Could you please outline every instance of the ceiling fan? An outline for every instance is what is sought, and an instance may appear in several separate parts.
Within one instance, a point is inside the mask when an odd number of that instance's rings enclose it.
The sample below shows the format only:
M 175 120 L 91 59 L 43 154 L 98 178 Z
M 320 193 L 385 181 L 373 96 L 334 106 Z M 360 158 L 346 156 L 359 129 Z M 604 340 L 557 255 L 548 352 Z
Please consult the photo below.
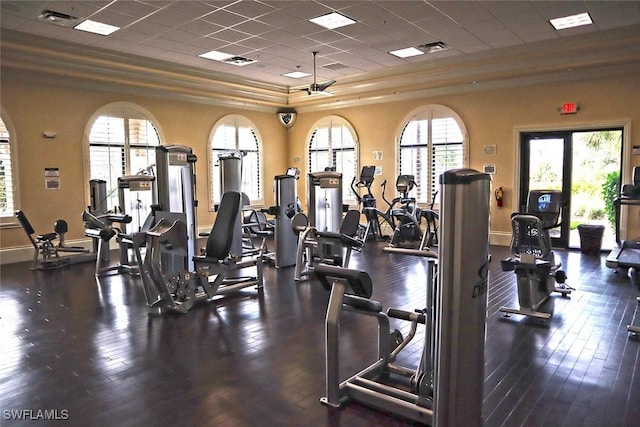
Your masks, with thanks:
M 337 82 L 332 80 L 325 82 L 321 84 L 318 84 L 316 78 L 316 56 L 318 53 L 317 51 L 313 51 L 313 82 L 308 88 L 300 89 L 306 91 L 310 95 L 318 93 L 327 95 L 331 95 L 331 93 L 326 91 L 327 88 Z

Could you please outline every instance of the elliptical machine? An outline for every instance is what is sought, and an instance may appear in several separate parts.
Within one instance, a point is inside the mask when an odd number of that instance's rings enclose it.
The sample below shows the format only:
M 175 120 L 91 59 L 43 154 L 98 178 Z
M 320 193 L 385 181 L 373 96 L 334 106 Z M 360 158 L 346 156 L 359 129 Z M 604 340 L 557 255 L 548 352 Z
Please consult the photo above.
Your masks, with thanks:
M 393 219 L 395 226 L 393 235 L 388 246 L 382 249 L 385 252 L 419 255 L 428 250 L 430 245 L 434 242 L 433 236 L 434 230 L 423 234 L 420 224 L 423 215 L 421 210 L 417 204 L 417 200 L 413 197 L 408 196 L 409 192 L 417 185 L 413 175 L 399 175 L 396 181 L 396 189 L 400 193 L 400 197 L 394 198 L 392 202 L 385 200 L 389 205 L 390 215 Z M 407 245 L 407 242 L 414 242 L 419 241 L 418 245 Z M 427 223 L 429 226 L 429 220 L 427 217 Z
M 356 183 L 356 178 L 354 177 L 351 183 L 352 190 L 358 202 L 358 204 L 362 206 L 361 211 L 365 216 L 367 223 L 365 235 L 367 240 L 372 237 L 375 240 L 384 240 L 389 238 L 383 234 L 379 217 L 382 213 L 377 208 L 375 196 L 371 193 L 371 186 L 374 180 L 375 170 L 375 166 L 363 166 L 359 179 Z M 359 188 L 365 188 L 367 192 L 362 197 L 359 193 Z

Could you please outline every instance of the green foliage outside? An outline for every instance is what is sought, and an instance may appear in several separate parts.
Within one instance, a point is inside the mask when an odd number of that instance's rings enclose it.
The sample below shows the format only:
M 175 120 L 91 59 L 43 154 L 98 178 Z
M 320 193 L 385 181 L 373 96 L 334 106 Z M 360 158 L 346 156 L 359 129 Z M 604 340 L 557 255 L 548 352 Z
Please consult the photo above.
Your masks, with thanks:
M 578 223 L 597 223 L 607 221 L 614 227 L 615 223 L 613 207 L 613 199 L 619 195 L 619 175 L 622 132 L 618 131 L 598 131 L 596 132 L 583 132 L 574 134 L 572 190 L 572 213 L 571 218 Z
M 606 218 L 613 229 L 615 227 L 615 211 L 614 202 L 615 198 L 618 197 L 620 190 L 620 171 L 613 171 L 606 175 L 604 184 L 602 186 L 602 196 L 605 202 L 605 210 Z

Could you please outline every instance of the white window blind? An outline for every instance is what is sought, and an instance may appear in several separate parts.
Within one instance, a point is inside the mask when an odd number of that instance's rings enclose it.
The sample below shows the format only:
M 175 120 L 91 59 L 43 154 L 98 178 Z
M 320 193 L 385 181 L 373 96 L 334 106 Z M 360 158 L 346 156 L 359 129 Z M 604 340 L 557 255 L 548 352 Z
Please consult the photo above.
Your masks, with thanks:
M 12 160 L 11 157 L 11 145 L 10 136 L 4 121 L 0 118 L 0 217 L 13 217 L 15 208 L 14 195 L 15 190 L 14 186 Z
M 430 106 L 412 117 L 410 121 L 403 128 L 400 139 L 400 174 L 409 174 L 414 175 L 418 186 L 414 191 L 413 196 L 421 203 L 431 203 L 433 197 L 439 190 L 438 177 L 447 170 L 464 167 L 464 133 L 455 113 L 443 106 Z
M 118 191 L 117 178 L 125 175 L 134 174 L 150 166 L 155 164 L 155 146 L 160 145 L 160 138 L 156 128 L 152 121 L 146 118 L 144 114 L 131 105 L 116 104 L 105 108 L 98 116 L 91 127 L 89 138 L 89 157 L 90 179 L 101 179 L 107 182 L 107 208 L 111 210 L 118 205 Z
M 244 117 L 235 115 L 230 115 L 222 118 L 216 125 L 210 145 L 211 149 L 210 168 L 211 210 L 221 199 L 221 181 L 218 155 L 235 151 L 240 151 L 243 155 L 242 161 L 241 190 L 248 195 L 252 204 L 262 204 L 261 167 L 261 154 L 259 138 L 252 123 Z
M 339 117 L 329 117 L 320 121 L 312 132 L 308 148 L 309 157 L 308 162 L 309 172 L 316 172 L 323 171 L 327 168 L 333 168 L 342 174 L 343 201 L 347 203 L 355 202 L 355 197 L 351 189 L 350 185 L 357 172 L 358 167 L 357 156 L 357 139 L 355 133 L 349 124 L 343 119 Z

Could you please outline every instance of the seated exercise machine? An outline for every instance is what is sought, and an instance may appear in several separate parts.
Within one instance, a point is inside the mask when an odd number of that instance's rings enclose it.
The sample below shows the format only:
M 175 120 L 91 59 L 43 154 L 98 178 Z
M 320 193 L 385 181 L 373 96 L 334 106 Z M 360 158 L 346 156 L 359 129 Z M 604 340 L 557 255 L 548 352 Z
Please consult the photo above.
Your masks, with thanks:
M 85 254 L 90 253 L 88 249 L 81 247 L 75 247 L 67 246 L 64 241 L 64 235 L 68 229 L 68 225 L 66 221 L 62 220 L 57 220 L 54 224 L 54 231 L 36 235 L 33 227 L 22 210 L 17 210 L 15 213 L 16 218 L 27 235 L 34 249 L 34 254 L 32 262 L 31 270 L 35 270 L 40 269 L 44 270 L 57 268 L 69 265 L 74 257 L 60 257 L 60 253 L 68 253 Z M 53 241 L 60 240 L 57 244 Z
M 118 177 L 118 194 L 119 206 L 114 207 L 114 212 L 105 212 L 103 207 L 99 210 L 94 207 L 105 206 L 95 201 L 96 197 L 106 197 L 106 190 L 102 189 L 100 184 L 105 182 L 98 180 L 92 180 L 90 188 L 92 204 L 82 216 L 85 226 L 85 235 L 94 239 L 94 248 L 97 247 L 96 268 L 94 273 L 97 277 L 112 273 L 126 273 L 135 276 L 139 275 L 139 266 L 135 257 L 135 251 L 132 233 L 148 230 L 155 224 L 156 212 L 160 210 L 160 205 L 156 203 L 157 194 L 155 177 L 147 174 L 137 174 Z M 110 242 L 114 238 L 118 245 L 119 253 L 119 261 L 114 265 L 110 265 Z
M 606 266 L 615 269 L 616 274 L 620 268 L 626 269 L 629 277 L 633 286 L 637 286 L 640 292 L 640 239 L 632 239 L 620 240 L 620 212 L 621 206 L 640 206 L 640 167 L 635 166 L 633 170 L 633 180 L 632 184 L 626 184 L 622 186 L 620 195 L 614 201 L 616 230 L 615 231 L 617 245 L 609 254 L 606 259 Z M 635 335 L 640 334 L 640 325 L 634 325 L 633 323 L 627 326 L 628 331 Z M 637 301 L 640 305 L 640 297 L 636 297 Z
M 275 176 L 274 181 L 274 193 L 275 205 L 262 210 L 275 217 L 273 226 L 273 230 L 275 243 L 275 249 L 274 253 L 268 255 L 269 259 L 274 262 L 276 268 L 284 268 L 296 265 L 298 234 L 292 225 L 293 219 L 296 215 L 302 213 L 302 209 L 297 194 L 297 181 L 299 177 L 299 170 L 294 167 L 287 169 L 285 174 Z M 305 215 L 301 215 L 298 219 L 302 219 L 303 223 L 298 225 L 305 228 L 309 220 Z
M 504 312 L 506 318 L 511 314 L 518 314 L 543 319 L 549 319 L 553 316 L 551 312 L 541 310 L 548 301 L 554 291 L 566 296 L 574 290 L 565 283 L 566 275 L 560 268 L 560 263 L 556 264 L 555 257 L 552 250 L 549 229 L 558 227 L 562 212 L 562 191 L 550 190 L 531 190 L 528 196 L 526 213 L 515 212 L 511 215 L 512 230 L 512 237 L 510 247 L 512 256 L 500 262 L 503 271 L 515 271 L 517 278 L 517 285 L 519 308 L 501 307 L 500 311 Z
M 390 309 L 383 313 L 382 304 L 371 299 L 375 290 L 370 276 L 367 272 L 319 264 L 314 272 L 323 286 L 331 292 L 325 322 L 325 343 L 326 393 L 321 402 L 336 409 L 349 400 L 355 400 L 414 421 L 439 427 L 450 426 L 482 426 L 482 410 L 484 375 L 484 341 L 486 329 L 486 319 L 489 253 L 489 214 L 490 176 L 468 169 L 446 171 L 440 178 L 442 186 L 442 237 L 437 261 L 430 258 L 426 284 L 426 308 L 417 313 Z M 344 312 L 372 317 L 377 320 L 378 350 L 376 360 L 359 372 L 340 382 L 340 326 Z M 396 364 L 397 356 L 410 342 L 420 324 L 425 324 L 424 341 L 420 360 L 416 369 Z M 411 330 L 405 339 L 390 330 L 390 318 L 411 321 Z
M 371 277 L 364 271 L 350 269 L 327 265 L 318 265 L 314 272 L 323 287 L 331 293 L 326 318 L 326 393 L 321 402 L 333 407 L 339 407 L 343 399 L 347 397 L 393 412 L 415 421 L 429 423 L 432 418 L 433 402 L 433 349 L 431 341 L 433 314 L 431 301 L 435 276 L 436 263 L 434 259 L 429 262 L 427 281 L 427 307 L 412 312 L 390 308 L 385 313 L 381 303 L 371 299 L 373 288 Z M 344 382 L 340 383 L 340 321 L 344 311 L 375 318 L 378 326 L 378 352 L 376 361 Z M 397 357 L 415 337 L 419 324 L 425 325 L 424 332 L 425 340 L 420 361 L 416 369 L 396 364 Z M 411 322 L 411 330 L 405 339 L 398 329 L 390 330 L 390 318 Z M 397 380 L 397 385 L 391 382 Z
M 207 240 L 204 254 L 192 257 L 197 271 L 183 269 L 171 274 L 166 273 L 162 264 L 163 256 L 167 251 L 184 256 L 188 253 L 188 239 L 186 223 L 178 218 L 172 222 L 163 218 L 149 231 L 134 234 L 134 240 L 146 239 L 146 252 L 143 260 L 141 253 L 137 251 L 137 257 L 142 260 L 142 280 L 147 304 L 151 307 L 159 307 L 173 312 L 186 313 L 199 301 L 212 301 L 215 297 L 250 286 L 256 285 L 258 289 L 262 289 L 262 275 L 260 270 L 257 278 L 247 278 L 243 279 L 227 277 L 230 270 L 244 268 L 248 265 L 239 264 L 231 255 L 230 251 L 234 235 L 233 225 L 236 221 L 240 209 L 241 199 L 240 193 L 231 191 L 223 194 L 215 221 Z M 263 267 L 260 262 L 255 264 L 259 270 Z
M 124 234 L 121 227 L 116 226 L 113 224 L 126 224 L 130 223 L 132 219 L 129 215 L 123 214 L 106 214 L 98 216 L 94 215 L 87 210 L 81 215 L 85 225 L 85 235 L 94 239 L 97 243 L 97 249 L 95 275 L 101 276 L 109 272 L 115 271 L 120 272 L 122 267 L 129 266 L 129 262 L 122 263 L 122 258 L 117 265 L 109 266 L 110 257 L 109 252 L 111 239 L 115 237 L 121 246 L 124 244 L 122 241 Z M 122 248 L 120 252 L 122 257 Z
M 430 246 L 437 242 L 437 222 L 439 218 L 437 213 L 431 209 L 422 210 L 418 207 L 417 200 L 413 197 L 409 197 L 409 193 L 416 185 L 415 179 L 413 175 L 398 175 L 396 182 L 396 189 L 400 193 L 400 197 L 394 198 L 392 202 L 388 202 L 390 207 L 390 213 L 394 220 L 395 228 L 389 244 L 383 250 L 383 252 L 419 255 L 421 251 L 428 251 Z M 421 221 L 423 217 L 427 220 L 427 229 L 424 233 L 421 228 Z M 406 243 L 419 241 L 418 245 Z
M 301 281 L 306 276 L 313 272 L 316 265 L 321 263 L 346 267 L 349 262 L 352 251 L 361 251 L 365 243 L 365 236 L 358 233 L 361 231 L 359 222 L 360 212 L 356 210 L 350 210 L 345 214 L 340 228 L 337 232 L 325 231 L 320 231 L 307 223 L 305 214 L 300 213 L 293 217 L 292 228 L 299 233 L 294 277 L 295 281 Z

